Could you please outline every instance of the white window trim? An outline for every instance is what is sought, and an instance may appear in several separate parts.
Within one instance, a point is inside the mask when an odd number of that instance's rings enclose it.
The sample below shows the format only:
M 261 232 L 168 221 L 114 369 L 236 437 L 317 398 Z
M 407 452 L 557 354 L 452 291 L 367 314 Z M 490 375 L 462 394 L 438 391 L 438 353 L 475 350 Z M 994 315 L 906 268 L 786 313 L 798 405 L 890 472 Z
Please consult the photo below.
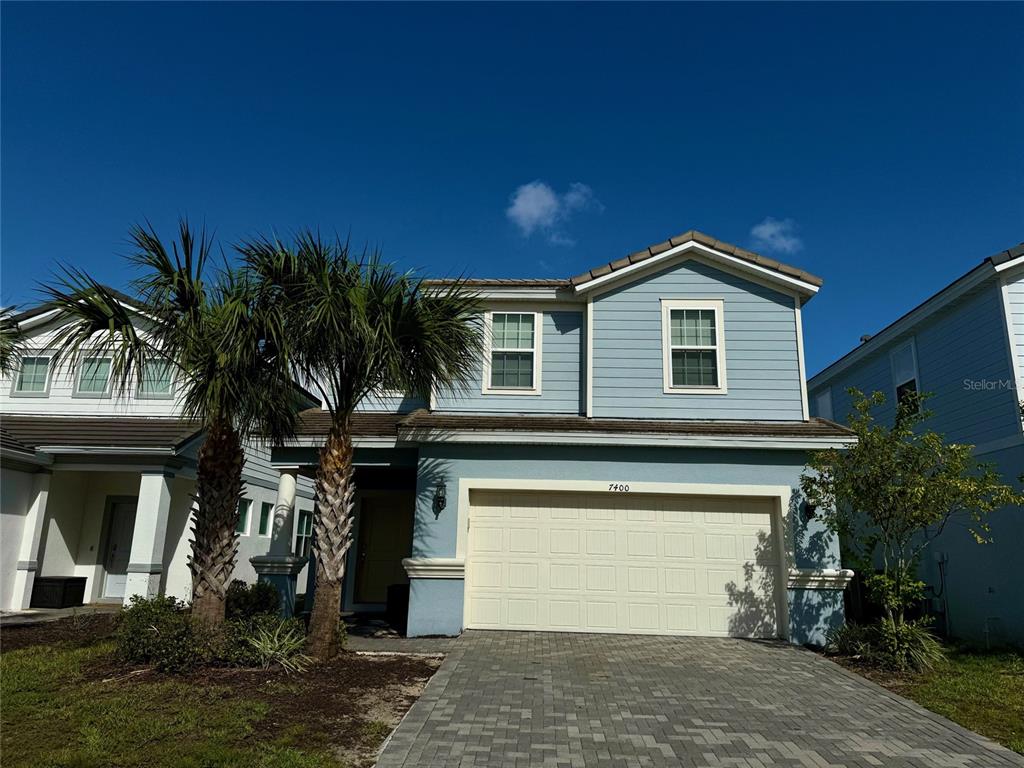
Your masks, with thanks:
M 543 312 L 525 311 L 516 309 L 486 310 L 484 327 L 485 341 L 485 352 L 483 364 L 483 376 L 481 393 L 485 395 L 538 396 L 542 394 L 541 377 L 542 346 L 543 334 Z M 530 315 L 534 316 L 533 373 L 533 388 L 496 388 L 491 386 L 491 365 L 492 351 L 513 351 L 524 352 L 529 350 L 493 349 L 493 314 L 509 314 Z
M 44 352 L 27 352 L 22 354 L 17 370 L 13 372 L 10 393 L 12 397 L 25 398 L 45 398 L 49 396 L 53 375 L 53 357 L 52 353 Z M 18 391 L 17 386 L 21 376 L 23 362 L 25 358 L 30 358 L 34 359 L 43 358 L 47 359 L 47 372 L 45 385 L 43 391 Z
M 727 395 L 727 388 L 724 322 L 724 299 L 661 299 L 662 315 L 663 380 L 664 394 L 705 395 Z M 677 387 L 672 385 L 671 346 L 671 310 L 694 309 L 711 310 L 715 311 L 716 337 L 716 361 L 718 372 L 718 387 Z
M 176 370 L 175 366 L 168 362 L 170 369 L 170 389 L 168 393 L 144 393 L 142 390 L 142 381 L 138 382 L 135 395 L 137 399 L 144 400 L 174 400 L 176 392 Z
M 890 372 L 892 383 L 892 392 L 894 405 L 898 405 L 899 400 L 898 395 L 898 387 L 912 379 L 905 379 L 901 381 L 897 381 L 895 362 L 896 354 L 909 347 L 913 363 L 913 380 L 915 383 L 916 390 L 919 395 L 922 391 L 918 367 L 918 362 L 915 339 L 912 337 L 906 341 L 897 345 L 891 349 L 889 354 Z
M 243 536 L 247 537 L 250 535 L 252 523 L 254 501 L 243 497 L 238 500 L 241 502 L 245 502 L 247 506 L 247 512 L 245 516 L 245 526 L 243 532 L 236 532 L 239 537 Z
M 262 538 L 271 538 L 274 526 L 275 509 L 276 505 L 275 502 L 267 502 L 265 501 L 260 503 L 260 518 L 261 518 L 264 505 L 269 505 L 270 508 L 269 513 L 267 529 L 267 533 L 261 533 L 259 529 L 260 525 L 259 519 L 257 522 L 257 535 Z
M 76 367 L 72 397 L 76 398 L 97 399 L 111 398 L 113 371 L 113 354 L 102 352 L 85 352 L 81 356 Z M 106 383 L 102 392 L 84 392 L 80 390 L 82 376 L 86 361 L 92 359 L 110 359 L 111 363 Z

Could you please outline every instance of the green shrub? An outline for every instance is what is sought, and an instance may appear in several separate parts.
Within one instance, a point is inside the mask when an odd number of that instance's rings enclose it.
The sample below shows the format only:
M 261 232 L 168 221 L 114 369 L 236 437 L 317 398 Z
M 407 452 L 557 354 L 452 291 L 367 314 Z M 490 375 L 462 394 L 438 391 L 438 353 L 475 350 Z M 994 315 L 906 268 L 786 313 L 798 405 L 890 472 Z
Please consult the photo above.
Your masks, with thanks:
M 945 652 L 940 642 L 930 631 L 929 620 L 923 619 L 898 623 L 887 617 L 866 625 L 849 623 L 842 627 L 828 632 L 826 636 L 826 652 L 839 655 L 858 658 L 868 664 L 901 672 L 918 672 L 932 669 L 945 658 Z
M 122 611 L 116 635 L 118 656 L 131 663 L 150 664 L 163 672 L 183 672 L 210 662 L 212 651 L 209 633 L 192 620 L 185 604 L 172 597 L 162 596 L 148 599 L 133 595 L 129 607 Z
M 246 639 L 259 661 L 259 665 L 265 669 L 275 664 L 279 665 L 289 672 L 302 672 L 309 666 L 311 660 L 303 651 L 306 641 L 305 627 L 301 621 L 296 619 L 289 619 L 272 622 L 259 622 L 253 625 L 252 632 Z
M 228 588 L 226 598 L 226 619 L 248 619 L 261 615 L 277 615 L 280 610 L 280 597 L 276 588 L 268 582 L 257 582 L 251 585 L 236 579 L 231 582 Z

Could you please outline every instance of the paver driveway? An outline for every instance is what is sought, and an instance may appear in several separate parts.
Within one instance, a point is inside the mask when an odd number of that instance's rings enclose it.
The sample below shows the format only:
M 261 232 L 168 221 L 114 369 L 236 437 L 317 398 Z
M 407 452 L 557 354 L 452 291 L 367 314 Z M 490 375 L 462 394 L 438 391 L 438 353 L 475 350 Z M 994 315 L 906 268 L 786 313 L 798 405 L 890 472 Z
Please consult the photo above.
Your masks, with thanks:
M 765 766 L 845 767 L 904 766 L 936 768 L 1024 766 L 1023 758 L 805 650 L 784 644 L 720 639 L 470 631 L 454 643 L 445 662 L 384 749 L 378 768 L 407 766 L 691 766 L 759 768 Z

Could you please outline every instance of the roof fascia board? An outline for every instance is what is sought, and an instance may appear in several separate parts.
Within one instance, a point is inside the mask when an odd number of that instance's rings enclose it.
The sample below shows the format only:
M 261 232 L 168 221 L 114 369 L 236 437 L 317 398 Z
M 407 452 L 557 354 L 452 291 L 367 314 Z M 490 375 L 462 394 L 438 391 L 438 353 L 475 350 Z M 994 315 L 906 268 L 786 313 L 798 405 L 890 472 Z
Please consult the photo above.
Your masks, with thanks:
M 813 450 L 848 447 L 856 442 L 856 437 L 791 437 L 668 435 L 659 433 L 579 432 L 535 432 L 513 431 L 452 430 L 412 428 L 402 431 L 402 439 L 411 442 L 431 442 L 497 444 L 582 445 L 622 445 L 709 448 L 751 448 L 793 450 Z
M 1002 272 L 1020 266 L 1024 265 L 1024 255 L 1017 257 L 1009 260 L 1001 264 L 994 266 L 995 272 Z
M 831 379 L 909 330 L 933 314 L 980 285 L 995 274 L 992 264 L 986 261 L 926 300 L 881 330 L 868 341 L 855 348 L 812 377 L 807 383 L 810 388 L 816 387 Z
M 585 293 L 600 287 L 614 285 L 634 279 L 638 276 L 665 266 L 676 257 L 695 251 L 722 265 L 729 265 L 742 272 L 744 277 L 757 276 L 760 282 L 778 290 L 779 284 L 786 287 L 785 293 L 792 295 L 794 291 L 809 298 L 817 293 L 819 288 L 811 284 L 714 249 L 695 241 L 690 241 L 664 251 L 664 252 L 580 284 L 574 287 L 575 293 Z

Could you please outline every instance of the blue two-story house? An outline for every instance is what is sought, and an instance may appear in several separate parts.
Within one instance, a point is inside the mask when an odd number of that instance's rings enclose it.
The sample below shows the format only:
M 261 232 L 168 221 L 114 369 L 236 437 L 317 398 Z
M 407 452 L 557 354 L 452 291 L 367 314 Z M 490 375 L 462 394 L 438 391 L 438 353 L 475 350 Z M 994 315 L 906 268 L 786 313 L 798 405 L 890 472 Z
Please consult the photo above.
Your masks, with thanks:
M 934 414 L 928 425 L 954 442 L 972 444 L 978 460 L 995 464 L 1006 482 L 1014 483 L 1024 470 L 1024 435 L 1020 406 L 1024 395 L 1024 243 L 990 257 L 811 378 L 808 385 L 812 414 L 844 423 L 852 408 L 848 390 L 852 387 L 866 393 L 882 391 L 888 398 L 878 417 L 891 422 L 900 393 L 907 389 L 932 394 L 925 407 Z M 954 520 L 932 544 L 921 565 L 922 576 L 930 588 L 932 610 L 937 614 L 940 628 L 955 636 L 982 643 L 1024 642 L 1024 599 L 1021 595 L 1020 545 L 1024 538 L 1024 509 L 1016 507 L 999 510 L 990 517 L 992 543 L 978 545 L 963 522 Z
M 345 609 L 378 610 L 408 587 L 408 635 L 454 635 L 468 628 L 789 638 L 794 642 L 821 642 L 825 630 L 843 621 L 841 591 L 853 573 L 840 569 L 837 545 L 803 509 L 798 481 L 809 450 L 850 444 L 850 432 L 808 413 L 800 308 L 820 290 L 820 278 L 692 231 L 566 280 L 471 280 L 484 301 L 486 346 L 475 381 L 461 391 L 435 391 L 421 398 L 386 392 L 363 404 L 355 419 L 359 519 L 344 593 Z M 298 438 L 271 454 L 283 480 L 278 503 L 287 505 L 295 476 L 311 473 L 328 424 L 325 412 L 305 412 Z

